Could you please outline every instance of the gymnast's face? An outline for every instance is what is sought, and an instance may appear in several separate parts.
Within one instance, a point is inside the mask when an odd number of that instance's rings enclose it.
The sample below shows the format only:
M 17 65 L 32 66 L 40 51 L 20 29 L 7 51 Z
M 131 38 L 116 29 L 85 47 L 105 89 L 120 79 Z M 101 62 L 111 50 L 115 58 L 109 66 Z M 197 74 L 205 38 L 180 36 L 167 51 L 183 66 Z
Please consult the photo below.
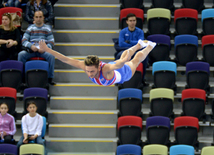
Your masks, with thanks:
M 86 69 L 86 74 L 91 78 L 98 78 L 99 77 L 100 67 L 100 65 L 98 68 L 94 66 L 86 66 L 86 67 L 85 71 Z

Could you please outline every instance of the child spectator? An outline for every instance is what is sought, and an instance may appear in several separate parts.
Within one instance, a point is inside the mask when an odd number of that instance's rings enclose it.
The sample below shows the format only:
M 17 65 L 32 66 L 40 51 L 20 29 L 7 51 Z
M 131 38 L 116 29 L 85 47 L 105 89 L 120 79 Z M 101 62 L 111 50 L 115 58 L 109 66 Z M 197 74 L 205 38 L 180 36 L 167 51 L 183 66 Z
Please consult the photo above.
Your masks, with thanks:
M 16 128 L 15 121 L 13 116 L 7 113 L 9 109 L 7 104 L 3 102 L 3 103 L 0 104 L 0 132 L 1 136 L 0 139 L 5 141 L 3 142 L 6 143 L 12 143 L 15 141 L 12 141 L 13 137 L 13 136 L 16 132 Z
M 54 17 L 53 8 L 50 1 L 48 0 L 31 0 L 27 3 L 26 7 L 25 20 L 30 24 L 34 24 L 34 15 L 36 11 L 40 10 L 42 11 L 45 18 L 44 21 L 45 24 L 52 26 L 53 24 Z
M 0 25 L 0 61 L 9 60 L 7 59 L 13 60 L 17 60 L 19 51 L 20 51 L 21 40 L 20 36 L 20 32 L 13 24 L 11 14 L 7 13 L 4 13 L 2 16 L 2 25 Z
M 36 114 L 37 108 L 36 103 L 32 101 L 31 101 L 27 103 L 27 110 L 29 113 L 23 116 L 22 119 L 22 130 L 23 134 L 18 143 L 17 144 L 18 149 L 23 143 L 25 144 L 32 140 L 36 141 L 34 142 L 36 143 L 44 145 L 44 143 L 41 136 L 43 124 L 43 120 L 42 116 L 37 113 Z

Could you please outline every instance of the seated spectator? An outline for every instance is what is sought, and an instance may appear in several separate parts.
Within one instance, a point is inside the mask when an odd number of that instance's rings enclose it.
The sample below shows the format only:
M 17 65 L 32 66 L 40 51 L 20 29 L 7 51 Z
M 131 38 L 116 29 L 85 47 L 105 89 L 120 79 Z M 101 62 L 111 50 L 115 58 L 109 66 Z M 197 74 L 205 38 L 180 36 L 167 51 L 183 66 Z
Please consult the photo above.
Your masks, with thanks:
M 2 25 L 0 25 L 0 61 L 9 60 L 7 59 L 13 60 L 17 60 L 17 57 L 20 50 L 21 39 L 20 38 L 20 32 L 13 24 L 13 22 L 11 22 L 12 17 L 11 16 L 9 13 L 4 13 L 2 16 Z
M 126 16 L 126 22 L 128 26 L 120 31 L 119 36 L 119 46 L 122 47 L 127 47 L 127 49 L 132 46 L 136 45 L 139 39 L 144 40 L 144 34 L 143 30 L 137 27 L 136 28 L 137 19 L 135 15 L 136 14 L 130 13 Z M 146 57 L 146 59 L 142 62 L 143 64 L 143 80 L 144 80 L 145 74 L 148 61 L 148 57 Z M 115 60 L 119 59 L 122 54 L 124 51 L 124 50 L 117 53 L 115 55 Z M 144 85 L 149 85 L 145 83 L 146 82 L 144 81 L 143 82 Z
M 54 37 L 50 27 L 45 24 L 44 23 L 44 19 L 43 12 L 41 11 L 36 11 L 34 17 L 34 24 L 28 27 L 26 31 L 23 36 L 22 41 L 23 50 L 18 54 L 18 61 L 20 61 L 24 63 L 25 65 L 26 61 L 33 57 L 41 57 L 46 59 L 47 62 L 48 60 L 49 65 L 49 69 L 48 78 L 50 84 L 52 85 L 56 84 L 53 81 L 54 71 L 55 57 L 52 55 L 46 52 L 39 49 L 39 44 L 38 44 L 40 40 L 45 40 L 45 43 L 46 41 L 48 47 L 52 49 L 54 45 Z
M 31 0 L 27 3 L 26 7 L 25 20 L 30 24 L 34 24 L 35 20 L 34 22 L 34 16 L 35 12 L 39 10 L 43 12 L 44 18 L 44 23 L 50 26 L 51 27 L 52 27 L 54 18 L 53 8 L 50 1 L 48 0 Z
M 1 136 L 0 139 L 5 141 L 3 142 L 6 143 L 13 143 L 16 141 L 13 141 L 13 136 L 16 132 L 16 128 L 15 121 L 13 116 L 7 113 L 9 109 L 7 104 L 3 102 L 3 103 L 0 104 L 0 132 Z
M 54 5 L 54 4 L 59 0 L 50 0 L 50 1 L 52 5 L 53 7 Z
M 32 101 L 31 101 L 27 103 L 27 109 L 29 113 L 23 116 L 21 121 L 22 123 L 22 130 L 23 134 L 18 143 L 17 144 L 18 149 L 23 143 L 26 144 L 30 141 L 33 140 L 37 143 L 43 145 L 44 145 L 44 143 L 41 136 L 43 124 L 43 120 L 42 116 L 37 113 L 36 114 L 37 108 L 36 103 Z
M 21 7 L 21 4 L 22 0 L 5 0 L 3 4 L 3 7 Z

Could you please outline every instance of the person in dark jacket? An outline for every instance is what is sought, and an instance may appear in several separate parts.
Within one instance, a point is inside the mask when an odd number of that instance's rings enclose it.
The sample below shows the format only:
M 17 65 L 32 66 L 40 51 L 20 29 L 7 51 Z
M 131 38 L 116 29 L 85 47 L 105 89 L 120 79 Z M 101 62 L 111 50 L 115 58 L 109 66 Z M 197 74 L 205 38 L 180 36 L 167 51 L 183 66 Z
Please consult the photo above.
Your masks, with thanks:
M 26 7 L 25 20 L 30 24 L 34 24 L 34 18 L 33 18 L 36 11 L 40 10 L 43 12 L 44 18 L 45 16 L 44 22 L 46 25 L 50 25 L 52 28 L 54 18 L 54 14 L 52 5 L 50 1 L 48 0 L 31 0 L 27 3 Z

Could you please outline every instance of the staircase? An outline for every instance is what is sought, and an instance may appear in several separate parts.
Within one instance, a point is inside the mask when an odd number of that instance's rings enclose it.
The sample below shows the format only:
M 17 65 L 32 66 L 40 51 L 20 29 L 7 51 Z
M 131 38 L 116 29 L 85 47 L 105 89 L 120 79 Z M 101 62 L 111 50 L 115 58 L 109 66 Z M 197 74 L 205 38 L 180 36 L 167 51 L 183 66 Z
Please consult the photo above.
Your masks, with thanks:
M 117 115 L 117 96 L 118 88 L 115 86 L 104 87 L 93 84 L 82 70 L 73 67 L 56 60 L 55 67 L 55 80 L 58 84 L 50 87 L 50 91 L 51 97 L 49 114 L 48 118 L 49 126 L 46 146 L 49 151 L 49 155 L 56 154 L 60 155 L 65 154 L 71 155 L 80 154 L 88 155 L 92 154 L 101 155 L 111 155 L 115 154 L 117 143 L 116 129 Z M 56 3 L 54 8 L 55 16 L 55 22 L 54 35 L 56 43 L 54 49 L 69 57 L 82 60 L 88 55 L 98 55 L 102 61 L 107 62 L 114 60 L 113 56 L 115 52 L 113 45 L 112 38 L 117 38 L 119 35 L 119 15 L 120 9 L 119 0 L 61 0 Z M 151 89 L 153 79 L 152 76 L 152 66 L 147 69 L 146 78 L 150 85 L 149 87 L 145 87 L 143 91 L 143 102 L 142 106 L 143 116 L 143 125 L 142 140 L 146 141 L 146 118 L 149 117 L 150 108 L 149 101 L 149 92 Z M 182 107 L 180 100 L 181 96 L 181 92 L 185 87 L 186 84 L 185 67 L 177 67 L 177 83 L 178 88 L 174 103 L 174 111 L 176 116 L 180 115 Z M 199 133 L 200 149 L 204 146 L 210 145 L 212 141 L 213 129 L 213 125 L 208 121 L 205 123 L 200 122 L 200 129 Z M 211 89 L 211 93 L 208 99 L 208 104 L 205 111 L 208 115 L 211 114 L 211 103 L 214 96 L 214 77 L 213 79 L 214 68 L 211 67 L 210 81 Z M 147 10 L 151 5 L 151 0 L 144 0 L 144 5 Z M 171 141 L 174 141 L 173 123 L 172 122 L 170 137 Z M 177 8 L 181 6 L 181 0 L 175 0 L 174 3 Z M 205 7 L 211 7 L 211 0 L 205 0 Z M 173 37 L 172 39 L 171 58 L 174 58 Z M 143 32 L 147 32 L 147 23 L 145 19 Z M 171 32 L 174 31 L 173 17 L 172 16 Z M 201 52 L 201 48 L 199 48 L 199 58 L 202 57 Z M 201 24 L 199 25 L 199 33 L 201 29 Z M 201 40 L 199 40 L 199 47 L 201 44 Z M 144 16 L 146 19 L 146 11 Z M 200 23 L 200 14 L 199 16 L 199 23 Z

